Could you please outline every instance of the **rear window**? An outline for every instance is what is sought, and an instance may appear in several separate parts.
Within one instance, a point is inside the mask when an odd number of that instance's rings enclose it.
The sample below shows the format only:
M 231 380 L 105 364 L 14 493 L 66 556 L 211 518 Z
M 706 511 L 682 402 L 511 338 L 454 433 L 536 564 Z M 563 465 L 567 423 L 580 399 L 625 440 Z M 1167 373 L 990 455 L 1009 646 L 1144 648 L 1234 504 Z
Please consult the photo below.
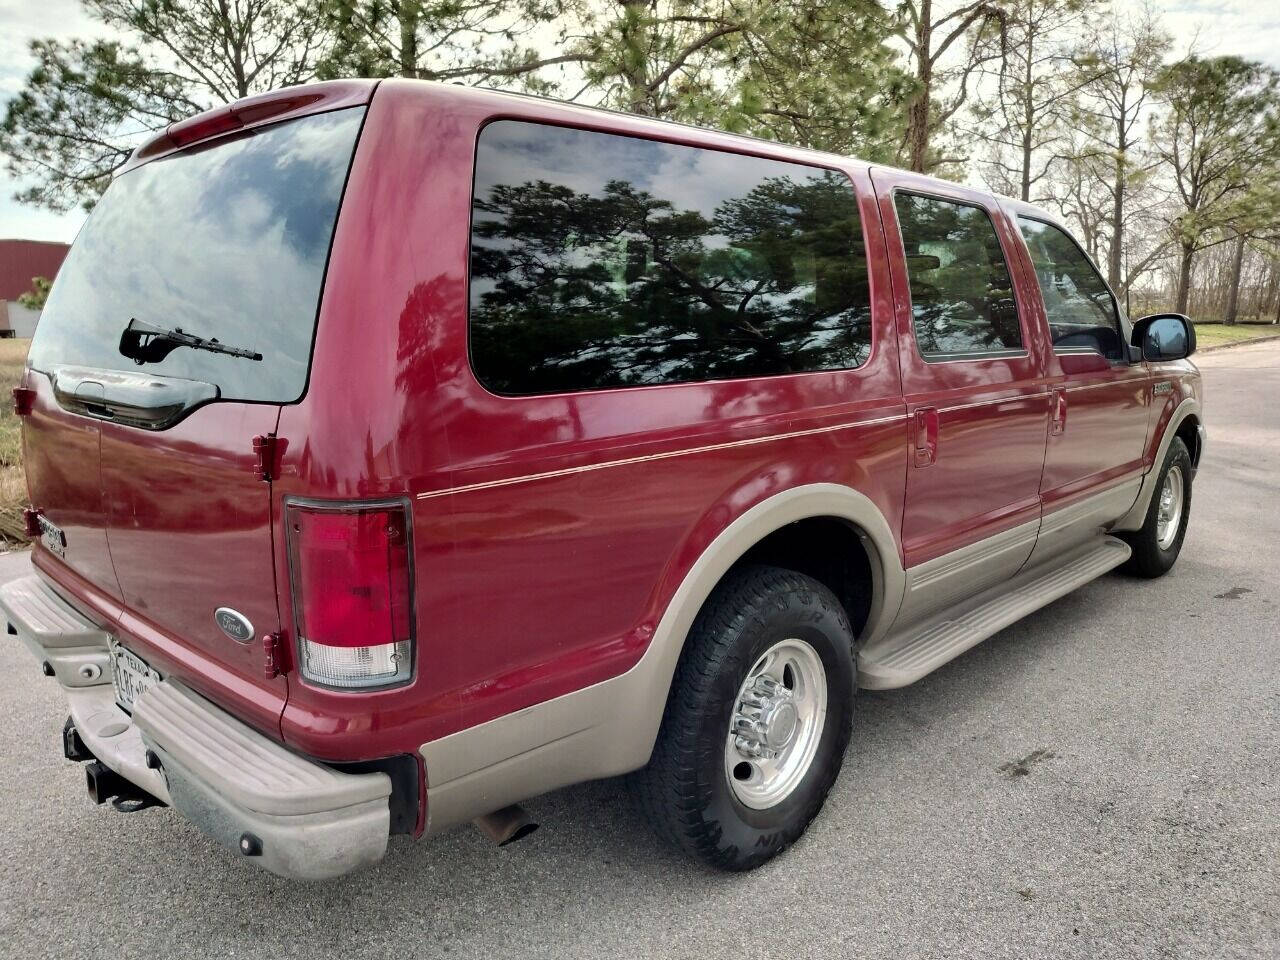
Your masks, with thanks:
M 61 269 L 41 317 L 30 352 L 30 366 L 48 372 L 62 364 L 119 370 L 139 370 L 120 350 L 121 335 L 132 319 L 262 355 L 260 361 L 183 347 L 144 367 L 147 373 L 214 383 L 223 398 L 284 403 L 298 399 L 305 388 L 323 276 L 340 200 L 364 108 L 351 108 L 280 123 L 152 161 L 117 177 L 96 206 Z
M 507 395 L 564 392 L 858 367 L 870 356 L 871 336 L 867 260 L 853 186 L 845 175 L 827 169 L 590 131 L 513 121 L 498 121 L 485 126 L 478 141 L 471 244 L 470 347 L 475 373 L 490 390 Z

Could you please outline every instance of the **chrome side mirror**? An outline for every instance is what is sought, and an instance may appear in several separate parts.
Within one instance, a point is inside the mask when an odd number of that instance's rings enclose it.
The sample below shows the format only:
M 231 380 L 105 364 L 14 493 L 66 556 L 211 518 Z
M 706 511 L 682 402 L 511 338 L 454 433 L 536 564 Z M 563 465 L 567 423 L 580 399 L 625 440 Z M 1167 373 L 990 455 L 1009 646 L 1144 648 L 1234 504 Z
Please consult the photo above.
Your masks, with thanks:
M 1154 362 L 1179 360 L 1190 356 L 1196 350 L 1196 338 L 1194 325 L 1187 316 L 1176 313 L 1162 313 L 1143 317 L 1134 323 L 1132 338 L 1132 345 L 1140 349 L 1142 359 Z

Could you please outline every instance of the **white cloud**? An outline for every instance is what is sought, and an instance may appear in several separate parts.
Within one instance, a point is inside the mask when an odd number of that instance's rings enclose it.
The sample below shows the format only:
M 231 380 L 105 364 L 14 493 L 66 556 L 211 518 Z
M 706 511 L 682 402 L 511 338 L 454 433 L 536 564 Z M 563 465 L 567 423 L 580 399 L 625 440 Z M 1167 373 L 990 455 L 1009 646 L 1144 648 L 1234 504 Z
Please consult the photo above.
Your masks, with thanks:
M 30 40 L 49 37 L 66 40 L 110 35 L 111 31 L 85 13 L 79 0 L 0 0 L 0 104 L 5 103 L 21 89 L 35 62 L 29 52 Z M 61 214 L 19 203 L 12 196 L 22 186 L 7 174 L 0 161 L 0 238 L 21 238 L 71 242 L 85 218 L 85 214 L 79 210 Z
M 1164 0 L 1155 4 L 1164 27 L 1174 38 L 1174 55 L 1186 53 L 1190 49 L 1204 56 L 1235 55 L 1262 61 L 1280 70 L 1280 3 L 1254 0 Z M 1130 0 L 1126 5 L 1136 8 L 1140 4 Z

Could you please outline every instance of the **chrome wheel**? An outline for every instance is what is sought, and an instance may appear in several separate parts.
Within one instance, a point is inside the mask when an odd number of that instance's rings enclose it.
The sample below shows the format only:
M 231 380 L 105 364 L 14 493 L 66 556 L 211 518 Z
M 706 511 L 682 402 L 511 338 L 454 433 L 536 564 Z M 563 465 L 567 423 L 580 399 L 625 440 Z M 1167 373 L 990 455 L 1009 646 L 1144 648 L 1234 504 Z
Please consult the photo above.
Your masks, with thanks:
M 1157 544 L 1161 550 L 1167 550 L 1176 540 L 1181 526 L 1184 498 L 1184 482 L 1181 468 L 1175 465 L 1170 468 L 1165 477 L 1159 493 L 1156 534 Z
M 774 806 L 790 795 L 807 774 L 820 742 L 827 711 L 827 680 L 822 661 L 812 646 L 800 639 L 786 639 L 774 645 L 754 663 L 738 693 L 725 745 L 725 773 L 734 796 L 748 808 L 763 809 Z

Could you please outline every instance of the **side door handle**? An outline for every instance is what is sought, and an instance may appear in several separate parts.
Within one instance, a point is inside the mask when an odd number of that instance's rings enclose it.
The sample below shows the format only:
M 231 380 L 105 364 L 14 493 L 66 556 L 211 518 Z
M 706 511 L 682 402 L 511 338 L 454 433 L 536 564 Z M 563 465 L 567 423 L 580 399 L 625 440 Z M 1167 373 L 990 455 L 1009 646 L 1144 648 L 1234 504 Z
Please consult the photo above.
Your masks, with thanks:
M 1062 435 L 1065 431 L 1067 412 L 1067 400 L 1066 389 L 1062 387 L 1053 388 L 1051 399 L 1052 414 L 1051 427 L 1051 435 Z
M 913 418 L 913 439 L 914 447 L 913 464 L 919 468 L 936 462 L 938 439 L 939 416 L 936 408 L 922 407 L 915 410 Z

